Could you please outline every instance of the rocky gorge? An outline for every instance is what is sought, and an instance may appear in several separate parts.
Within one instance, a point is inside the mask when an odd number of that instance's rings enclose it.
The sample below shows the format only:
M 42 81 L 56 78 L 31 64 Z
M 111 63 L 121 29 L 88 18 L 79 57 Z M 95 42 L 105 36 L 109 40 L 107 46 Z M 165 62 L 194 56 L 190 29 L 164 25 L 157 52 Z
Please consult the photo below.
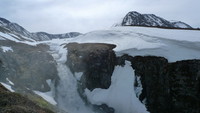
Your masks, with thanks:
M 131 66 L 135 71 L 135 75 L 140 78 L 135 80 L 135 84 L 133 84 L 135 88 L 139 86 L 139 82 L 141 82 L 142 88 L 141 94 L 138 97 L 142 103 L 146 106 L 148 111 L 151 113 L 199 113 L 200 111 L 199 107 L 200 103 L 200 98 L 199 100 L 200 92 L 200 60 L 195 59 L 191 60 L 186 60 L 174 62 L 169 63 L 167 59 L 163 57 L 155 56 L 131 56 L 127 55 L 120 56 L 116 56 L 114 51 L 112 50 L 116 45 L 104 44 L 88 44 L 90 43 L 82 44 L 74 43 L 70 43 L 66 46 L 68 49 L 68 59 L 67 64 L 73 72 L 84 72 L 79 82 L 79 92 L 82 97 L 85 97 L 83 92 L 85 88 L 92 90 L 96 88 L 101 88 L 106 89 L 110 86 L 112 73 L 116 65 L 124 65 L 126 60 L 131 62 Z M 111 110 L 112 108 L 107 107 L 107 110 L 104 106 L 105 113 L 115 112 Z

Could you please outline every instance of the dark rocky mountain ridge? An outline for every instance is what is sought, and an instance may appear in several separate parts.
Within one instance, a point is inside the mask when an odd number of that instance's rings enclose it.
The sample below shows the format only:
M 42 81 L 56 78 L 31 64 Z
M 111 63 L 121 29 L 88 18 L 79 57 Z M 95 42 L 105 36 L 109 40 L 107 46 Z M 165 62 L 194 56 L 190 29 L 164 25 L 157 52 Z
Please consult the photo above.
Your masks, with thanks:
M 167 20 L 157 16 L 153 14 L 141 14 L 135 11 L 131 11 L 133 12 L 130 12 L 125 16 L 120 24 L 122 26 L 141 26 L 156 27 L 173 28 L 188 28 L 192 29 L 193 28 L 189 25 L 183 22 L 179 21 L 177 21 L 171 22 Z
M 51 34 L 44 32 L 38 32 L 32 33 L 26 30 L 26 29 L 19 25 L 15 23 L 13 23 L 3 18 L 0 18 L 0 26 L 4 28 L 6 28 L 13 32 L 21 35 L 32 39 L 36 41 L 42 41 L 46 40 L 59 39 L 68 38 L 75 37 L 81 34 L 82 33 L 75 32 L 71 32 L 63 34 Z

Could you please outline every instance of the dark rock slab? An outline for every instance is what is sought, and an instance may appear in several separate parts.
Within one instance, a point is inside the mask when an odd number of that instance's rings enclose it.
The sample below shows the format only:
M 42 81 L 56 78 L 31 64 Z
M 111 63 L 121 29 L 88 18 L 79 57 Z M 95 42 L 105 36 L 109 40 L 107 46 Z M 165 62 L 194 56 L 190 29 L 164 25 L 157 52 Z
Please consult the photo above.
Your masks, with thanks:
M 67 60 L 67 64 L 70 68 L 73 73 L 78 72 L 83 72 L 81 79 L 78 84 L 78 90 L 80 94 L 80 96 L 84 99 L 87 104 L 90 104 L 87 100 L 86 96 L 84 95 L 84 91 L 86 88 L 92 91 L 93 89 L 97 88 L 101 88 L 105 89 L 109 88 L 109 87 L 111 83 L 111 77 L 114 70 L 115 65 L 116 61 L 116 57 L 115 53 L 112 49 L 116 47 L 117 46 L 112 44 L 92 43 L 84 43 L 80 44 L 76 43 L 70 43 L 66 45 L 66 46 L 68 50 Z M 99 113 L 114 113 L 114 109 L 107 106 L 107 105 L 104 104 L 99 106 L 94 104 L 93 108 Z
M 175 113 L 200 113 L 200 60 L 182 60 L 184 61 L 179 61 L 172 63 L 171 62 L 168 66 L 167 76 L 169 76 L 169 77 L 170 85 L 169 83 L 170 90 L 170 94 L 172 107 L 172 111 Z
M 68 57 L 67 64 L 73 72 L 83 72 L 83 76 L 81 77 L 81 81 L 80 81 L 84 89 L 87 88 L 90 90 L 92 90 L 95 88 L 104 88 L 104 89 L 109 87 L 111 83 L 111 79 L 112 73 L 114 69 L 115 64 L 116 56 L 113 50 L 111 50 L 117 46 L 111 44 L 93 43 L 85 43 L 81 44 L 75 43 L 70 43 L 66 45 L 66 46 L 68 50 L 68 54 L 67 59 Z

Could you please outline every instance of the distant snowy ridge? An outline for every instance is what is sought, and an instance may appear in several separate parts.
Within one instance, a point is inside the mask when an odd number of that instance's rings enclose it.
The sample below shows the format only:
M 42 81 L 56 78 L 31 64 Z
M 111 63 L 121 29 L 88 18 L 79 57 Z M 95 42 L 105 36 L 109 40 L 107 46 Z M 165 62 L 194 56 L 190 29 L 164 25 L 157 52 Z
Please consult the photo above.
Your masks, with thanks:
M 116 24 L 118 25 L 125 26 L 140 26 L 157 27 L 174 28 L 192 28 L 191 26 L 183 22 L 179 21 L 177 21 L 171 22 L 167 20 L 157 16 L 153 14 L 141 14 L 135 11 L 131 11 L 133 12 L 129 12 L 124 18 L 120 24 Z
M 63 34 L 51 34 L 43 32 L 40 32 L 32 33 L 26 30 L 26 29 L 19 25 L 15 23 L 13 23 L 5 19 L 0 17 L 0 27 L 6 28 L 7 29 L 11 31 L 16 34 L 20 34 L 19 35 L 27 37 L 36 41 L 42 41 L 56 39 L 70 38 L 75 37 L 81 34 L 82 33 L 75 32 L 71 32 Z

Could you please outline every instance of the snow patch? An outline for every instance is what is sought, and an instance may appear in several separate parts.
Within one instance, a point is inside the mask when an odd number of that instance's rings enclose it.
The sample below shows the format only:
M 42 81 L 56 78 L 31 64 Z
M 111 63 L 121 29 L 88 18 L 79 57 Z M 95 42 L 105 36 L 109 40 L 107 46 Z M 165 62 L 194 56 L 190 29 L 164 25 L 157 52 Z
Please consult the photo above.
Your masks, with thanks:
M 75 74 L 74 74 L 77 80 L 80 81 L 81 77 L 83 74 L 83 72 L 77 72 L 79 73 L 75 72 Z
M 7 78 L 5 79 L 8 81 L 10 85 L 14 85 L 14 83 Z
M 44 99 L 50 103 L 54 105 L 58 104 L 57 103 L 54 99 L 51 91 L 49 92 L 44 92 L 46 93 L 38 91 L 34 91 L 34 93 L 40 96 Z
M 142 92 L 142 88 L 143 90 L 141 80 L 140 78 L 142 77 L 138 76 L 134 76 L 136 77 L 135 81 L 136 80 L 137 85 L 134 89 L 137 97 L 138 99 L 140 95 Z
M 2 82 L 0 82 L 5 88 L 12 92 L 16 92 L 11 88 L 11 86 Z
M 46 81 L 49 86 L 51 85 L 51 79 L 49 79 L 47 80 Z
M 15 41 L 19 41 L 18 40 L 11 36 L 5 33 L 0 32 L 0 36 L 1 36 L 9 40 Z
M 13 52 L 13 49 L 10 47 L 5 46 L 1 46 L 1 47 L 3 51 L 4 52 L 8 52 L 9 51 Z

